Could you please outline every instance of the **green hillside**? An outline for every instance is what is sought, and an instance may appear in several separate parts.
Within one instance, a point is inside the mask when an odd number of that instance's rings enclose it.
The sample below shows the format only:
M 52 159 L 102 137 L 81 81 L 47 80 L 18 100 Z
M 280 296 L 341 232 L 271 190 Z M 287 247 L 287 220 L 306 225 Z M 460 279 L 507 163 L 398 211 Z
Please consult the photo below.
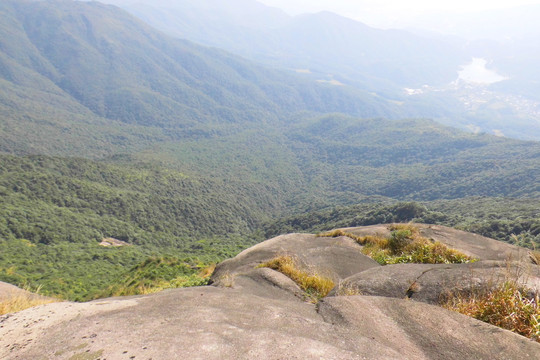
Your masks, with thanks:
M 219 261 L 268 236 L 290 231 L 324 230 L 335 226 L 363 225 L 366 208 L 353 208 L 328 220 L 319 214 L 318 209 L 361 202 L 369 203 L 367 210 L 380 209 L 384 204 L 406 199 L 416 200 L 449 198 L 457 200 L 426 203 L 434 210 L 415 217 L 394 217 L 393 210 L 382 209 L 383 216 L 368 216 L 368 223 L 415 220 L 457 226 L 507 241 L 521 241 L 522 245 L 533 246 L 537 241 L 538 168 L 537 161 L 540 144 L 520 142 L 456 132 L 427 121 L 405 121 L 361 120 L 335 115 L 305 121 L 297 130 L 281 136 L 248 132 L 229 137 L 166 144 L 129 157 L 122 156 L 99 162 L 77 158 L 0 156 L 0 254 L 0 279 L 18 284 L 42 285 L 43 292 L 80 300 L 92 298 L 115 284 L 120 275 L 131 279 L 130 270 L 150 257 L 172 256 L 191 266 Z M 506 209 L 504 201 L 496 207 L 488 200 L 462 199 L 471 194 L 488 196 L 521 196 L 512 204 L 530 204 L 495 218 L 498 209 Z M 109 236 L 135 245 L 120 249 L 101 248 L 98 243 Z M 293 219 L 266 226 L 275 219 L 288 216 Z M 337 130 L 348 123 L 348 136 Z
M 209 136 L 221 131 L 233 132 L 239 127 L 284 122 L 290 114 L 301 111 L 324 112 L 339 111 L 361 116 L 397 116 L 394 107 L 373 95 L 350 88 L 321 84 L 285 73 L 264 68 L 219 50 L 206 48 L 187 42 L 167 37 L 117 8 L 95 2 L 87 3 L 72 1 L 3 1 L 0 8 L 0 112 L 5 119 L 0 130 L 1 138 L 0 149 L 5 152 L 21 153 L 78 154 L 94 157 L 121 151 L 129 152 L 159 141 L 198 136 Z M 39 135 L 35 133 L 36 126 L 40 128 Z
M 478 195 L 489 196 L 538 197 L 540 172 L 537 161 L 540 157 L 540 143 L 520 141 L 467 133 L 439 125 L 430 120 L 413 120 L 393 121 L 377 119 L 361 120 L 339 115 L 328 115 L 300 124 L 290 136 L 296 147 L 295 153 L 301 158 L 307 172 L 314 174 L 321 172 L 322 179 L 332 191 L 343 191 L 368 195 L 382 195 L 386 197 L 431 200 L 445 198 L 455 198 Z
M 44 293 L 79 300 L 92 298 L 117 281 L 118 277 L 150 256 L 172 256 L 194 266 L 219 261 L 254 243 L 254 239 L 246 236 L 257 223 L 271 214 L 276 201 L 263 191 L 247 193 L 222 182 L 213 182 L 154 165 L 117 165 L 95 162 L 78 158 L 68 158 L 0 156 L 0 280 L 19 284 L 26 284 L 32 288 L 41 286 Z M 134 245 L 120 248 L 104 248 L 98 244 L 105 238 L 114 238 Z

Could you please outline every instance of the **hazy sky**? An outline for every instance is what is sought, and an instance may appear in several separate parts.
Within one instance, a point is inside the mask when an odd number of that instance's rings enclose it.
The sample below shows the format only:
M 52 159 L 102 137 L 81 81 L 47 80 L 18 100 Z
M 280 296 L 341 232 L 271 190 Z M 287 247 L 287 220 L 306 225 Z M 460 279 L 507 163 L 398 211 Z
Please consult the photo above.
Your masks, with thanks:
M 528 4 L 540 4 L 540 0 L 448 0 L 444 1 L 436 0 L 349 0 L 257 0 L 265 4 L 281 8 L 291 14 L 328 10 L 373 25 L 390 25 L 393 21 L 401 20 L 428 13 L 441 12 L 454 12 L 458 13 L 499 8 L 505 8 Z

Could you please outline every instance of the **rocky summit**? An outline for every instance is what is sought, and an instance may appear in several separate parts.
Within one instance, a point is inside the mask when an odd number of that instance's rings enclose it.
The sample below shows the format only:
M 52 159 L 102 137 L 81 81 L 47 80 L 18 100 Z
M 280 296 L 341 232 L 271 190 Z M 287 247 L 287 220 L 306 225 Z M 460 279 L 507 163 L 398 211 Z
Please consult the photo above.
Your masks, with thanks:
M 540 359 L 540 343 L 439 306 L 440 297 L 454 290 L 466 291 L 474 286 L 493 286 L 511 276 L 534 292 L 540 288 L 540 268 L 531 258 L 527 250 L 477 235 L 435 225 L 417 225 L 422 236 L 461 251 L 477 261 L 460 264 L 399 264 L 382 266 L 362 253 L 362 246 L 350 236 L 327 237 L 308 234 L 287 234 L 265 241 L 218 265 L 212 277 L 210 286 L 168 290 L 144 296 L 103 299 L 85 303 L 62 302 L 44 305 L 0 317 L 0 359 L 305 359 Z M 280 272 L 259 266 L 279 256 L 293 257 L 303 268 L 330 278 L 336 285 L 328 295 L 315 301 L 293 280 Z M 345 233 L 357 236 L 390 234 L 389 225 L 342 229 Z

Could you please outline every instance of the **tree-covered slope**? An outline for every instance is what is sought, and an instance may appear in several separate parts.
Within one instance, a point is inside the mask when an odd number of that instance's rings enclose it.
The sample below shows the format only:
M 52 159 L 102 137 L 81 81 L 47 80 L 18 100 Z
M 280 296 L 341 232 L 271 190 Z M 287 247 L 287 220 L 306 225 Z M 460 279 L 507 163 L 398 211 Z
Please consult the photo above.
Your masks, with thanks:
M 132 244 L 182 247 L 194 237 L 235 234 L 244 234 L 252 230 L 256 223 L 271 213 L 279 199 L 271 196 L 252 185 L 251 193 L 245 189 L 233 187 L 226 183 L 189 175 L 159 166 L 146 164 L 118 165 L 95 162 L 78 158 L 56 158 L 41 156 L 22 157 L 10 156 L 0 156 L 0 189 L 2 200 L 0 234 L 6 238 L 23 238 L 35 243 L 49 244 L 66 241 L 76 243 L 95 242 L 108 237 L 116 238 Z
M 467 225 L 466 229 L 508 240 L 512 233 L 525 236 L 521 241 L 527 245 L 536 240 L 534 210 L 538 200 L 538 143 L 514 141 L 458 132 L 427 121 L 360 120 L 339 115 L 328 115 L 321 118 L 297 119 L 297 124 L 281 135 L 263 129 L 258 133 L 252 130 L 229 136 L 165 143 L 130 156 L 116 156 L 100 162 L 78 158 L 0 156 L 0 279 L 18 284 L 43 285 L 44 292 L 81 300 L 90 298 L 114 285 L 119 276 L 130 278 L 130 270 L 149 257 L 174 256 L 191 265 L 220 260 L 263 238 L 257 230 L 264 229 L 269 234 L 365 224 L 354 214 L 355 208 L 328 219 L 318 213 L 321 208 L 367 202 L 369 211 L 398 200 L 453 199 L 434 209 L 443 215 L 429 212 L 413 218 L 451 225 Z M 492 218 L 489 199 L 482 203 L 467 199 L 464 206 L 457 206 L 467 195 L 502 196 L 521 196 L 513 203 L 530 203 L 531 211 L 520 208 L 500 218 Z M 109 236 L 135 245 L 124 249 L 105 249 L 97 244 Z M 281 225 L 261 226 L 286 215 L 294 217 Z M 383 216 L 367 216 L 377 222 L 387 222 L 393 217 L 384 215 L 393 211 L 382 210 Z M 460 211 L 473 209 L 480 214 L 460 215 Z
M 405 199 L 423 199 L 428 200 L 479 195 L 490 196 L 515 196 L 538 197 L 540 172 L 537 161 L 540 157 L 540 143 L 503 139 L 486 135 L 476 135 L 458 131 L 427 120 L 414 120 L 392 121 L 379 119 L 361 120 L 339 115 L 326 115 L 297 125 L 289 134 L 289 138 L 305 174 L 316 177 L 316 181 L 332 191 L 384 196 Z
M 283 72 L 269 70 L 219 50 L 204 48 L 188 42 L 170 38 L 153 29 L 116 7 L 95 2 L 87 3 L 75 1 L 5 1 L 0 4 L 0 77 L 2 84 L 0 95 L 0 110 L 4 116 L 0 148 L 4 151 L 29 153 L 46 152 L 65 155 L 67 145 L 52 147 L 53 143 L 61 138 L 65 144 L 72 144 L 83 154 L 100 154 L 99 148 L 110 146 L 118 150 L 130 150 L 152 142 L 214 132 L 220 126 L 233 127 L 284 121 L 286 114 L 302 111 L 326 112 L 337 111 L 363 116 L 396 116 L 394 106 L 370 94 L 349 88 L 322 84 Z M 35 128 L 35 123 L 42 127 L 42 141 L 27 128 Z M 20 139 L 27 136 L 35 142 L 31 145 L 21 143 Z
M 48 294 L 80 300 L 91 298 L 111 286 L 130 269 L 150 256 L 158 257 L 168 254 L 192 266 L 222 260 L 255 241 L 245 235 L 270 214 L 277 200 L 254 186 L 247 191 L 222 182 L 191 176 L 155 165 L 114 165 L 76 158 L 69 158 L 0 156 L 0 279 L 17 284 L 25 284 L 33 289 L 42 286 L 42 291 Z M 119 248 L 104 248 L 98 244 L 105 238 L 114 238 L 132 245 Z

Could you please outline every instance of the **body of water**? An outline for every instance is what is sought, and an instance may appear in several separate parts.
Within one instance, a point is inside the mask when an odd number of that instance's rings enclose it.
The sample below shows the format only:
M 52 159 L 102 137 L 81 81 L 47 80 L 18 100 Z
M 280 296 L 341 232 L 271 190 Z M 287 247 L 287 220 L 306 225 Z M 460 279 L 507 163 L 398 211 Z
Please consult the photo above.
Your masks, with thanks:
M 458 72 L 458 79 L 463 81 L 472 83 L 489 84 L 495 83 L 504 80 L 508 79 L 508 78 L 499 74 L 492 70 L 486 69 L 487 61 L 482 58 L 473 58 L 472 62 L 462 67 L 462 70 Z

